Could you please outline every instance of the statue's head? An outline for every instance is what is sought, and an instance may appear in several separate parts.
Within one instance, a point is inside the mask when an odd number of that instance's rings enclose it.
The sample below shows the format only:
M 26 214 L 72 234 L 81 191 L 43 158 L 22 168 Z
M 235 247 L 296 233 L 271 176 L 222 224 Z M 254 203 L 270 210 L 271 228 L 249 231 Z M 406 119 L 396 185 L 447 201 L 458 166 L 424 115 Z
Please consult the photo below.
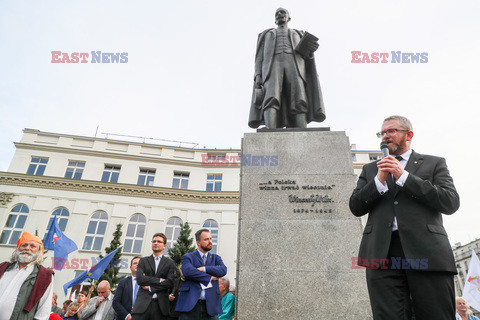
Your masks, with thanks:
M 275 23 L 278 25 L 282 25 L 288 23 L 291 19 L 290 15 L 287 9 L 282 8 L 278 8 L 275 13 Z

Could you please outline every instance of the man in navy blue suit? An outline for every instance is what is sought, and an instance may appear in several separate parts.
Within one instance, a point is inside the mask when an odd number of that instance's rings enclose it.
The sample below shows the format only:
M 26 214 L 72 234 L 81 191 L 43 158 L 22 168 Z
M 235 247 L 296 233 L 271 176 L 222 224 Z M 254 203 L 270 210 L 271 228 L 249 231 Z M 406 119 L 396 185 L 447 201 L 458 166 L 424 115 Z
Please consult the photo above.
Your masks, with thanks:
M 226 275 L 227 269 L 220 256 L 209 252 L 212 248 L 212 238 L 208 229 L 201 229 L 195 233 L 195 236 L 198 248 L 195 252 L 185 254 L 182 258 L 182 271 L 185 278 L 185 281 L 180 290 L 177 305 L 175 310 L 180 312 L 179 320 L 214 319 L 218 319 L 218 314 L 222 313 L 221 300 L 218 283 L 218 279 Z
M 131 312 L 135 301 L 136 295 L 138 291 L 138 286 L 136 282 L 136 273 L 138 264 L 141 257 L 137 256 L 132 258 L 130 268 L 132 275 L 120 280 L 113 299 L 113 307 L 115 311 L 117 320 L 131 320 Z

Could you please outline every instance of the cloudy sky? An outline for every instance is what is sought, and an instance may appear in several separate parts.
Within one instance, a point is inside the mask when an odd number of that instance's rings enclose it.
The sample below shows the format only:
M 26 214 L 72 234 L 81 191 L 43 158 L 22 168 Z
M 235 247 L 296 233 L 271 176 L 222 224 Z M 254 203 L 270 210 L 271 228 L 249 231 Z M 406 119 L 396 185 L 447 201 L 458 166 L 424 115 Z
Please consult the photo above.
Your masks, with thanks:
M 314 1 L 310 0 L 276 1 L 243 0 L 165 1 L 0 1 L 0 171 L 6 171 L 14 152 L 13 142 L 21 139 L 23 127 L 45 131 L 90 136 L 107 132 L 127 135 L 193 142 L 209 148 L 239 148 L 242 134 L 253 131 L 247 124 L 253 77 L 254 53 L 258 32 L 274 26 L 274 12 L 279 7 L 287 8 L 292 16 L 290 27 L 308 31 L 320 38 L 316 61 L 326 107 L 327 121 L 309 126 L 329 127 L 335 131 L 345 131 L 357 149 L 378 149 L 379 142 L 375 135 L 385 117 L 392 114 L 402 114 L 412 119 L 415 134 L 413 147 L 417 152 L 445 156 L 461 198 L 461 208 L 456 214 L 444 218 L 451 243 L 472 241 L 480 236 L 480 212 L 474 183 L 480 179 L 477 166 L 480 153 L 477 148 L 480 92 L 480 3 L 476 0 L 396 1 L 364 0 Z M 85 63 L 52 63 L 51 51 L 128 53 L 128 63 L 99 64 Z M 389 63 L 351 63 L 352 51 L 390 53 Z M 391 63 L 391 51 L 428 54 L 428 63 Z

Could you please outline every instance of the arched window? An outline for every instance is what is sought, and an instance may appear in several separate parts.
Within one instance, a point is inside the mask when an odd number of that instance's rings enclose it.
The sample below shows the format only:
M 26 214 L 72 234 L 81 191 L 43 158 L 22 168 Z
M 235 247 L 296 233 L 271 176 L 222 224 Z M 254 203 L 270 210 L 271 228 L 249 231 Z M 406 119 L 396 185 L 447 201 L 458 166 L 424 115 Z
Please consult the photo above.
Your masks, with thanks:
M 62 232 L 65 232 L 67 224 L 69 217 L 69 212 L 66 208 L 62 207 L 59 207 L 52 212 L 50 219 L 48 223 L 46 233 L 47 233 L 50 228 L 53 221 L 54 215 L 57 214 L 57 221 Z
M 27 206 L 23 204 L 19 204 L 14 207 L 11 211 L 8 217 L 3 231 L 0 237 L 0 244 L 10 244 L 14 245 L 18 240 L 22 234 L 25 223 L 28 216 L 29 210 Z
M 139 254 L 141 253 L 144 236 L 145 232 L 146 220 L 145 216 L 137 213 L 130 218 L 128 226 L 124 243 L 123 252 L 128 253 L 134 253 Z
M 211 252 L 216 254 L 217 253 L 218 243 L 218 223 L 214 220 L 206 220 L 203 225 L 203 228 L 205 228 L 209 230 L 211 234 L 212 238 L 212 244 L 213 244 Z
M 106 229 L 108 218 L 107 212 L 102 211 L 97 211 L 93 213 L 88 226 L 83 246 L 83 250 L 88 250 L 101 251 L 103 241 Z
M 166 228 L 165 230 L 165 234 L 167 238 L 167 255 L 169 249 L 172 248 L 177 241 L 181 229 L 180 224 L 184 223 L 183 222 L 180 218 L 176 217 L 171 217 L 167 222 Z

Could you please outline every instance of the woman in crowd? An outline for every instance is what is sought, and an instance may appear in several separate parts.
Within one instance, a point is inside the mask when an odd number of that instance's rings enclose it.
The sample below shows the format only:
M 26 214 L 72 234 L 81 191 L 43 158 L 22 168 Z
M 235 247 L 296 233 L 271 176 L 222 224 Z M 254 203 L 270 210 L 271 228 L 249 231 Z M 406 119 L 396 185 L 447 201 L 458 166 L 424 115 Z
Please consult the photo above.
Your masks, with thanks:
M 62 319 L 67 320 L 77 320 L 79 319 L 77 313 L 78 308 L 79 306 L 77 302 L 72 302 L 67 308 L 66 312 L 65 313 L 62 317 Z
M 470 314 L 469 313 L 469 308 L 468 304 L 465 299 L 461 297 L 457 297 L 456 300 L 456 307 L 457 311 L 456 316 L 456 320 L 480 320 L 479 318 Z

